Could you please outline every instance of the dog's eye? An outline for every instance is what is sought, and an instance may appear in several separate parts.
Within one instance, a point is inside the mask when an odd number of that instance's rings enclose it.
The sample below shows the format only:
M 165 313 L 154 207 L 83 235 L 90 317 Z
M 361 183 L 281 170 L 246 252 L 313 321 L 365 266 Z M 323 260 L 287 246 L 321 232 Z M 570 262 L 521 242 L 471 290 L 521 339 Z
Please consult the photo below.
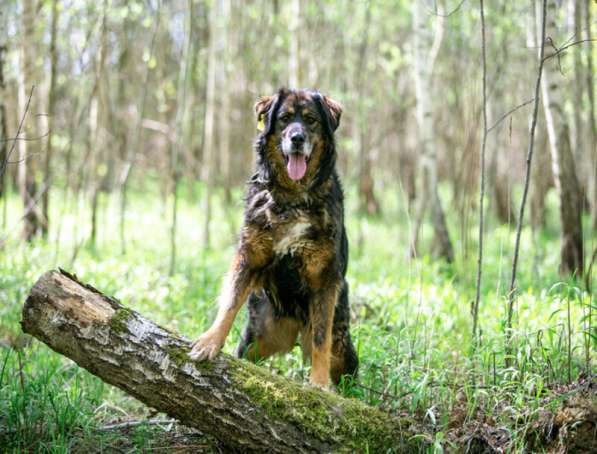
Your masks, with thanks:
M 279 117 L 279 121 L 283 123 L 288 123 L 290 121 L 291 117 L 291 115 L 287 113 L 284 114 L 283 114 Z
M 305 119 L 306 123 L 310 125 L 315 125 L 313 124 L 317 123 L 317 119 L 316 118 L 311 116 L 307 116 Z

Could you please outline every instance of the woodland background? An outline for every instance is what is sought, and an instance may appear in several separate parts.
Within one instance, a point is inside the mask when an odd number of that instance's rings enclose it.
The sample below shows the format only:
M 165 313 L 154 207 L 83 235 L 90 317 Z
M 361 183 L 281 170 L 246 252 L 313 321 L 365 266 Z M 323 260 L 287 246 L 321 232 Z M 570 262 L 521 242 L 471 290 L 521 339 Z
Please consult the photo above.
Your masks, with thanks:
M 117 420 L 145 420 L 148 410 L 19 333 L 19 311 L 28 289 L 43 271 L 60 265 L 158 321 L 193 338 L 214 316 L 213 304 L 241 222 L 243 184 L 255 165 L 252 141 L 257 132 L 253 104 L 260 95 L 272 94 L 280 87 L 316 87 L 345 107 L 337 135 L 340 174 L 345 187 L 351 259 L 349 272 L 356 338 L 362 365 L 358 382 L 348 383 L 339 391 L 392 411 L 412 411 L 435 428 L 437 450 L 451 446 L 456 428 L 481 421 L 508 429 L 501 445 L 516 450 L 530 446 L 524 424 L 533 422 L 555 394 L 594 379 L 595 311 L 593 266 L 597 252 L 597 127 L 595 109 L 595 3 L 590 0 L 547 0 L 545 52 L 526 210 L 521 220 L 541 41 L 542 1 L 486 1 L 483 40 L 479 2 L 467 0 L 407 1 L 145 0 L 124 1 L 2 0 L 0 12 L 0 303 L 0 354 L 0 443 L 15 449 L 70 450 L 101 446 L 141 450 L 174 443 L 210 449 L 211 443 L 161 423 L 101 431 Z M 275 372 L 303 380 L 307 369 L 296 352 L 265 364 Z M 521 226 L 520 255 L 515 250 L 518 222 Z M 510 269 L 515 256 L 520 258 L 514 280 Z M 238 337 L 237 331 L 228 342 L 228 352 Z

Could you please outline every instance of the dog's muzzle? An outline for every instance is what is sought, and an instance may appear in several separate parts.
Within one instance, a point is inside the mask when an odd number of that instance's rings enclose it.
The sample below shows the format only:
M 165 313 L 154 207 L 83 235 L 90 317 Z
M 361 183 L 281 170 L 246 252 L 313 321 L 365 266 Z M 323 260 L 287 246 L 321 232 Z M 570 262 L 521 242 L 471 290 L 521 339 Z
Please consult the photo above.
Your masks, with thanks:
M 282 150 L 287 161 L 287 171 L 289 176 L 292 180 L 297 181 L 303 178 L 307 169 L 307 163 L 311 153 L 311 145 L 306 135 L 301 126 L 296 127 L 291 129 L 282 142 Z

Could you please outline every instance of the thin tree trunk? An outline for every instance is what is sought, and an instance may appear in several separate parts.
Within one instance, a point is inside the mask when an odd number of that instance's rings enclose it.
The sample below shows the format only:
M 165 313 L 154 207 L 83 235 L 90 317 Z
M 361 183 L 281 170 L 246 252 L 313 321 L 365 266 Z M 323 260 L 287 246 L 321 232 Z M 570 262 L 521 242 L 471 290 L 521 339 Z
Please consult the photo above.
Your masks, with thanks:
M 483 264 L 484 216 L 485 180 L 486 168 L 485 170 L 486 146 L 488 132 L 487 79 L 486 38 L 484 4 L 483 0 L 480 0 L 480 9 L 482 57 L 482 116 L 483 120 L 481 137 L 480 158 L 480 174 L 479 207 L 478 255 L 477 266 L 476 295 L 473 307 L 473 327 L 472 332 L 473 344 L 473 348 L 477 349 L 478 341 L 478 317 L 481 294 L 482 274 Z
M 595 111 L 594 81 L 593 74 L 594 67 L 593 64 L 593 55 L 591 43 L 592 37 L 591 3 L 591 0 L 584 0 L 584 23 L 585 37 L 589 42 L 587 45 L 587 63 L 586 78 L 587 92 L 589 100 L 589 107 L 588 128 L 590 132 L 590 142 L 592 146 L 590 150 L 591 159 L 589 162 L 591 169 L 589 177 L 589 187 L 588 192 L 591 205 L 592 228 L 597 231 L 597 150 L 595 146 L 597 142 L 597 117 Z M 576 0 L 579 2 L 583 0 Z
M 533 112 L 530 121 L 529 141 L 526 162 L 525 177 L 522 196 L 517 223 L 516 236 L 512 264 L 508 297 L 505 333 L 505 357 L 506 367 L 510 367 L 512 346 L 511 347 L 512 329 L 512 324 L 514 309 L 514 302 L 516 298 L 516 278 L 520 247 L 520 241 L 528 192 L 531 179 L 531 172 L 535 141 L 535 134 L 537 122 L 540 98 L 540 90 L 542 81 L 544 65 L 545 38 L 546 34 L 546 20 L 547 0 L 542 0 L 541 11 L 541 19 L 539 45 L 539 63 L 534 90 L 534 95 Z M 538 16 L 535 8 L 533 8 L 533 13 Z
M 169 274 L 173 276 L 176 266 L 176 242 L 178 210 L 178 189 L 180 177 L 179 158 L 181 145 L 183 145 L 185 137 L 184 133 L 187 120 L 188 104 L 187 94 L 190 90 L 191 72 L 191 61 L 194 49 L 193 30 L 193 23 L 194 15 L 193 0 L 188 0 L 188 7 L 186 29 L 186 41 L 181 60 L 178 79 L 177 96 L 177 110 L 175 122 L 175 128 L 174 141 L 171 145 L 171 163 L 172 193 L 171 236 L 170 240 L 171 246 L 171 252 Z
M 220 28 L 221 24 L 221 13 L 220 9 L 222 6 L 220 2 L 216 2 L 210 9 L 210 31 L 208 49 L 206 100 L 204 127 L 203 160 L 202 167 L 202 180 L 204 184 L 202 208 L 203 221 L 202 236 L 202 241 L 204 248 L 210 249 L 211 201 L 214 183 L 215 151 L 214 149 L 215 145 L 214 137 L 215 131 L 215 109 L 217 61 L 217 47 L 221 32 Z
M 8 133 L 6 113 L 6 88 L 4 72 L 5 62 L 5 56 L 7 52 L 6 32 L 5 21 L 5 17 L 0 17 L 0 199 L 5 196 L 7 191 L 6 184 L 6 174 L 8 155 Z M 4 217 L 2 223 L 4 226 Z
M 28 140 L 19 140 L 19 185 L 25 214 L 23 220 L 23 234 L 26 241 L 30 241 L 42 231 L 42 221 L 37 199 L 38 195 L 37 164 L 39 157 L 39 139 L 37 135 L 37 131 L 35 115 L 30 115 L 25 122 L 25 136 Z M 34 49 L 35 37 L 35 6 L 33 0 L 22 0 L 22 6 L 21 67 L 21 81 L 19 89 L 20 118 L 25 114 L 26 105 L 33 100 L 27 98 L 26 94 L 31 87 L 35 86 L 35 53 Z
M 99 150 L 96 149 L 97 144 L 98 112 L 99 108 L 98 95 L 94 94 L 90 104 L 89 110 L 88 123 L 89 132 L 86 140 L 88 149 L 87 153 L 90 159 L 89 163 L 91 203 L 91 226 L 90 241 L 92 249 L 96 249 L 97 231 L 97 215 L 99 186 L 100 182 L 97 174 L 99 163 L 98 154 Z M 99 82 L 96 79 L 96 84 Z
M 90 179 L 91 203 L 91 231 L 90 240 L 92 248 L 96 249 L 98 227 L 97 226 L 99 196 L 101 191 L 102 177 L 100 173 L 100 165 L 101 159 L 105 154 L 103 149 L 98 143 L 98 130 L 100 118 L 103 118 L 104 104 L 104 88 L 103 84 L 105 75 L 105 66 L 108 45 L 107 38 L 107 24 L 108 2 L 104 0 L 103 5 L 100 45 L 97 57 L 95 73 L 94 89 L 92 93 L 89 111 L 89 132 L 87 141 L 88 149 L 88 154 L 90 161 Z
M 453 262 L 454 254 L 438 189 L 436 145 L 433 124 L 433 111 L 431 103 L 431 78 L 435 59 L 439 50 L 443 35 L 443 18 L 439 15 L 434 19 L 440 22 L 436 23 L 434 44 L 430 46 L 431 37 L 429 33 L 429 28 L 423 19 L 424 6 L 420 1 L 412 2 L 414 49 L 414 72 L 416 103 L 416 115 L 419 131 L 419 142 L 421 151 L 419 165 L 421 188 L 416 192 L 419 198 L 413 231 L 411 235 L 411 253 L 416 255 L 416 250 L 420 228 L 428 206 L 431 211 L 436 245 L 439 255 L 449 262 Z
M 221 157 L 220 168 L 225 197 L 225 202 L 228 207 L 231 203 L 231 167 L 232 163 L 230 142 L 231 128 L 231 120 L 230 116 L 231 98 L 230 94 L 231 86 L 229 82 L 229 71 L 231 51 L 230 50 L 230 41 L 229 37 L 231 20 L 231 5 L 229 0 L 222 0 L 223 18 L 222 16 L 223 27 L 222 25 L 221 47 L 224 51 L 220 59 L 220 64 L 218 81 L 220 85 L 218 92 L 221 100 L 221 107 L 219 110 L 219 118 L 218 122 L 219 134 L 219 156 Z
M 581 216 L 582 212 L 582 196 L 576 172 L 575 164 L 570 142 L 570 133 L 567 119 L 564 110 L 561 91 L 562 78 L 558 68 L 559 61 L 560 55 L 556 58 L 552 58 L 545 63 L 545 73 L 541 83 L 544 110 L 552 160 L 552 169 L 556 188 L 560 201 L 561 238 L 560 263 L 560 273 L 576 273 L 582 276 L 584 263 L 583 256 L 583 242 Z M 546 56 L 548 59 L 556 50 L 553 45 L 558 46 L 557 40 L 557 20 L 558 6 L 555 0 L 549 0 L 548 5 L 547 26 L 547 35 L 550 41 Z
M 301 88 L 301 76 L 300 71 L 301 67 L 300 62 L 300 38 L 301 4 L 301 0 L 292 0 L 290 4 L 290 19 L 289 32 L 290 40 L 289 57 L 288 78 L 289 87 L 293 89 Z
M 217 438 L 227 452 L 269 452 L 284 453 L 317 452 L 420 452 L 428 443 L 428 434 L 418 433 L 415 421 L 409 417 L 395 417 L 353 399 L 346 399 L 329 392 L 297 384 L 245 361 L 233 359 L 223 354 L 211 362 L 197 362 L 189 360 L 190 342 L 152 322 L 64 272 L 51 271 L 43 275 L 32 289 L 23 309 L 22 326 L 24 331 L 35 336 L 54 350 L 67 356 L 106 382 L 118 387 L 148 405 Z
M 575 109 L 573 109 L 574 131 L 572 146 L 574 159 L 576 163 L 582 162 L 586 159 L 591 160 L 588 151 L 585 147 L 585 133 L 582 118 L 583 94 L 585 88 L 583 82 L 583 69 L 581 59 L 581 51 L 578 49 L 572 52 L 574 69 L 574 84 L 572 88 L 573 92 Z M 569 0 L 569 8 L 572 15 L 570 28 L 576 40 L 582 39 L 582 13 L 581 0 Z M 587 166 L 579 166 L 579 173 L 583 193 L 585 193 L 587 186 Z
M 145 114 L 150 70 L 149 64 L 146 64 L 143 85 L 141 89 L 141 101 L 132 141 L 127 153 L 120 178 L 120 234 L 121 250 L 122 254 L 126 254 L 126 234 L 125 230 L 126 224 L 126 214 L 128 206 L 128 184 L 137 153 L 141 144 L 141 131 L 143 118 Z M 151 40 L 149 56 L 149 62 L 154 54 L 156 36 L 160 26 L 162 1 L 158 0 L 156 12 L 154 18 L 155 24 Z
M 543 113 L 540 109 L 538 112 L 537 125 L 535 133 L 535 144 L 536 142 L 534 164 L 531 170 L 530 199 L 530 220 L 533 231 L 536 231 L 546 226 L 546 197 L 548 189 L 552 186 L 551 167 L 551 161 L 550 154 L 547 148 L 547 133 L 544 126 L 545 122 Z M 539 42 L 541 31 L 537 8 L 541 5 L 535 0 L 530 0 L 529 4 L 531 12 L 528 17 L 526 44 L 529 49 L 538 49 L 541 43 Z
M 52 12 L 50 46 L 50 75 L 48 99 L 48 130 L 46 146 L 46 151 L 44 163 L 44 183 L 45 189 L 42 195 L 42 213 L 43 217 L 42 232 L 45 238 L 48 234 L 50 221 L 49 214 L 49 204 L 51 181 L 52 177 L 51 172 L 51 161 L 53 153 L 53 146 L 52 141 L 54 133 L 56 106 L 56 81 L 58 53 L 57 48 L 57 27 L 59 16 L 58 0 L 52 0 Z
M 372 174 L 372 164 L 369 135 L 370 131 L 366 128 L 367 120 L 367 115 L 366 108 L 364 104 L 365 100 L 361 98 L 357 105 L 357 111 L 353 125 L 354 142 L 358 151 L 359 212 L 377 216 L 380 212 L 380 206 L 375 195 L 374 180 Z M 358 92 L 364 85 L 364 78 L 368 53 L 367 51 L 369 44 L 369 30 L 371 22 L 371 8 L 368 2 L 364 7 L 365 9 L 365 15 L 362 38 L 358 48 L 357 61 L 355 68 L 354 84 L 353 91 Z

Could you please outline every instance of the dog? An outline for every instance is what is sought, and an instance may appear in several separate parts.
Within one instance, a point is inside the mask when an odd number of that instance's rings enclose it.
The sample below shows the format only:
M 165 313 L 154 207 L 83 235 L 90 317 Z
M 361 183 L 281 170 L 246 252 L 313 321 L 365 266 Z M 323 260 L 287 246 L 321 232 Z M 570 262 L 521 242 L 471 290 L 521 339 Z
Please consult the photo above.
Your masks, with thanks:
M 311 360 L 310 383 L 327 389 L 330 379 L 337 385 L 343 375 L 356 376 L 358 360 L 349 330 L 350 314 L 346 276 L 348 260 L 348 242 L 344 224 L 343 190 L 335 167 L 336 153 L 334 134 L 339 125 L 342 109 L 339 103 L 315 90 L 280 89 L 276 95 L 261 97 L 255 105 L 259 132 L 255 142 L 256 171 L 247 184 L 244 218 L 238 246 L 218 300 L 219 308 L 213 325 L 195 341 L 190 352 L 191 358 L 198 360 L 213 359 L 221 349 L 237 313 L 247 300 L 249 316 L 236 355 L 255 361 L 292 350 L 299 337 L 304 360 Z

